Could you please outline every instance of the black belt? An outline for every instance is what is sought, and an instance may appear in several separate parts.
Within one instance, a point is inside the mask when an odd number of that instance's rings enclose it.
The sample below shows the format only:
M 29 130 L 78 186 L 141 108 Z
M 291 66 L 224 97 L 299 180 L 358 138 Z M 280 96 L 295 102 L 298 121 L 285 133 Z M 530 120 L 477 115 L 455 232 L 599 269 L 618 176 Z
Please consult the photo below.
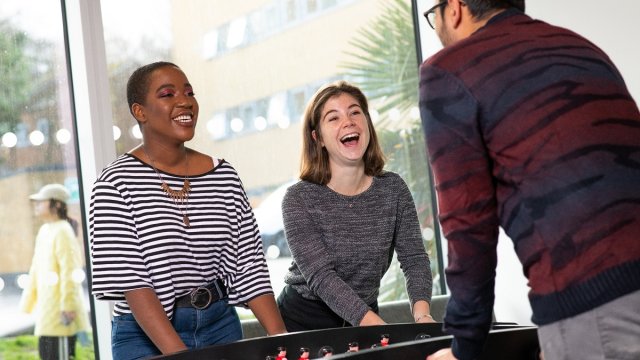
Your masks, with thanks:
M 225 286 L 222 280 L 217 279 L 207 285 L 201 286 L 182 296 L 176 299 L 175 307 L 191 307 L 200 310 L 206 309 L 211 304 L 226 297 L 227 295 Z

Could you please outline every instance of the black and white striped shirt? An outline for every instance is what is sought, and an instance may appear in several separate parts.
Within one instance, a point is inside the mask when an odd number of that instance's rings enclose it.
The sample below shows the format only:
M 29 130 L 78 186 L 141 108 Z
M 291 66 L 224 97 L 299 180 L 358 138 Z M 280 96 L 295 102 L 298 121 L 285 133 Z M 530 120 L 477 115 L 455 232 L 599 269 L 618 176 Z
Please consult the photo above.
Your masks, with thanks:
M 264 294 L 273 293 L 257 224 L 237 172 L 231 165 L 223 160 L 212 170 L 201 175 L 188 177 L 192 187 L 186 211 L 190 221 L 190 228 L 184 225 L 182 212 L 161 188 L 161 182 L 151 166 L 129 154 L 124 154 L 104 169 L 94 186 L 90 206 L 90 230 L 92 273 L 92 292 L 98 300 L 116 300 L 113 314 L 117 316 L 131 312 L 124 296 L 125 291 L 143 288 L 154 288 L 168 316 L 172 318 L 175 299 L 195 288 L 221 278 L 228 288 L 230 305 L 244 305 L 250 300 Z M 184 177 L 162 172 L 163 179 L 174 189 L 182 188 Z

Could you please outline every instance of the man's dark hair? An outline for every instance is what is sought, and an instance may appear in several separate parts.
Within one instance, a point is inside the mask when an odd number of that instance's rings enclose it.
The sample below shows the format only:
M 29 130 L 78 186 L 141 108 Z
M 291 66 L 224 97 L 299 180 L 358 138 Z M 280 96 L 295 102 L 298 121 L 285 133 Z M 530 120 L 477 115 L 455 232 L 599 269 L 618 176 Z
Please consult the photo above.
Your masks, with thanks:
M 483 19 L 487 14 L 491 13 L 495 10 L 501 9 L 505 9 L 513 7 L 518 9 L 523 12 L 525 12 L 525 0 L 464 0 L 469 9 L 470 13 L 477 19 Z M 444 7 L 442 7 L 440 11 L 444 11 Z M 441 2 L 445 2 L 448 0 L 441 0 Z
M 159 61 L 142 66 L 135 70 L 128 79 L 126 91 L 127 95 L 127 100 L 130 112 L 133 114 L 132 109 L 132 105 L 136 103 L 144 105 L 150 82 L 150 74 L 157 69 L 167 66 L 179 68 L 178 66 L 170 62 L 163 61 Z

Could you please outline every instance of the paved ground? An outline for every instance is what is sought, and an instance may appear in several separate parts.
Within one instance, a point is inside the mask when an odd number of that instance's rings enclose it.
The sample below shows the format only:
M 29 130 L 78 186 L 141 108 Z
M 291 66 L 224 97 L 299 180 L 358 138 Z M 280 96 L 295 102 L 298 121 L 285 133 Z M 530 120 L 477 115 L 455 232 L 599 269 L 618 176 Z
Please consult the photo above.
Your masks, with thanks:
M 34 323 L 32 315 L 26 314 L 19 311 L 18 306 L 20 298 L 20 294 L 4 294 L 0 291 L 0 315 L 2 319 L 0 322 L 0 337 L 4 337 L 17 335 L 19 333 L 32 333 L 32 329 Z

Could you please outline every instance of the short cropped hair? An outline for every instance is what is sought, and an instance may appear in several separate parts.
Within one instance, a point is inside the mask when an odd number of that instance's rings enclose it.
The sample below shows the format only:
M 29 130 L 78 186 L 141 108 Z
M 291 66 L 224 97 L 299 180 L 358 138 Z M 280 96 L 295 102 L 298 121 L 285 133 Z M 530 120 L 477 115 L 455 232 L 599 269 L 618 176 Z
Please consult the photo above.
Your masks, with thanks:
M 132 105 L 136 103 L 143 105 L 145 104 L 147 94 L 149 90 L 150 82 L 150 77 L 153 72 L 154 71 L 160 68 L 169 66 L 181 69 L 173 63 L 164 61 L 159 61 L 142 66 L 136 69 L 131 75 L 128 80 L 126 90 L 128 106 L 131 113 L 133 115 Z
M 483 19 L 486 15 L 494 10 L 503 9 L 507 9 L 513 7 L 518 9 L 523 12 L 525 11 L 525 0 L 464 0 L 468 7 L 470 12 L 475 18 L 479 19 Z
M 331 175 L 328 152 L 321 144 L 320 122 L 323 108 L 328 100 L 342 94 L 348 94 L 356 100 L 361 108 L 366 118 L 370 136 L 369 143 L 363 157 L 366 175 L 377 176 L 382 173 L 385 162 L 384 156 L 371 120 L 366 97 L 359 88 L 345 81 L 337 81 L 321 87 L 314 95 L 308 104 L 304 114 L 303 123 L 303 146 L 301 160 L 301 170 L 300 179 L 325 186 L 331 179 Z M 312 135 L 315 130 L 316 140 Z

